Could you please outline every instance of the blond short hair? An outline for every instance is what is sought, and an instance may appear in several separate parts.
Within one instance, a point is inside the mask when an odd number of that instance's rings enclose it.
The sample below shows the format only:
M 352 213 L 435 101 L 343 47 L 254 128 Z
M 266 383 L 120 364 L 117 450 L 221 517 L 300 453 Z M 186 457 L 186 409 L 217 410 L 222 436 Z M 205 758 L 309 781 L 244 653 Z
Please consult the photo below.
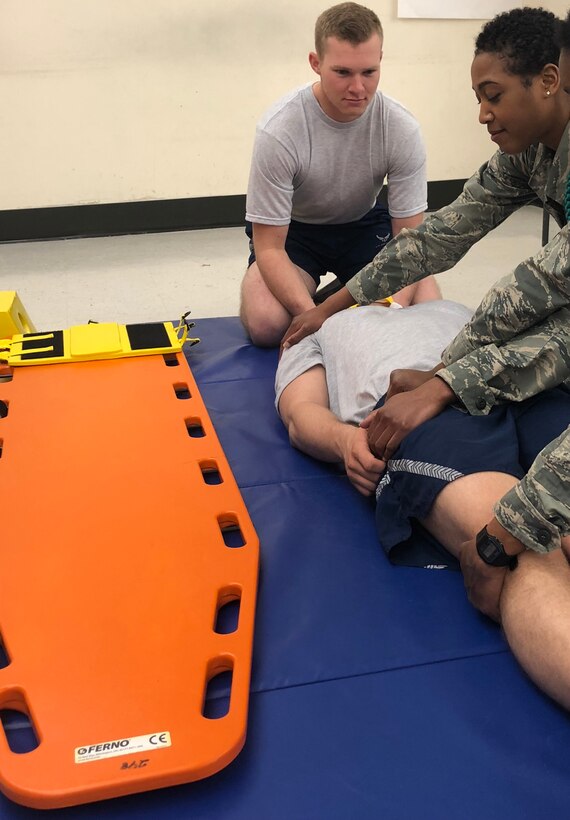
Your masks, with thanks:
M 324 55 L 325 47 L 326 38 L 332 37 L 357 45 L 366 41 L 376 33 L 382 38 L 383 34 L 381 23 L 375 12 L 355 2 L 343 2 L 328 9 L 321 13 L 316 22 L 315 29 L 315 49 L 320 58 Z

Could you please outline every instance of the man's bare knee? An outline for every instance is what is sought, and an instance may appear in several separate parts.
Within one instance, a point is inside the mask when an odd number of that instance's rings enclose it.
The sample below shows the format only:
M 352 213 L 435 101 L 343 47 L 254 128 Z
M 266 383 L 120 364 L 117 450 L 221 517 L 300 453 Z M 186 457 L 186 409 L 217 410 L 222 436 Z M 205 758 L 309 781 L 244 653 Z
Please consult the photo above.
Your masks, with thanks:
M 242 306 L 240 310 L 240 318 L 245 329 L 254 345 L 262 347 L 273 347 L 278 346 L 290 322 L 282 323 L 271 321 L 271 317 L 259 313 L 255 311 L 245 311 Z
M 258 346 L 269 347 L 278 346 L 290 322 L 291 318 L 286 310 L 267 288 L 254 261 L 245 274 L 241 285 L 240 318 L 253 343 Z
M 439 286 L 433 276 L 430 276 L 404 288 L 393 296 L 394 300 L 403 306 L 407 306 L 435 300 L 442 300 L 442 295 Z
M 442 299 L 442 294 L 439 286 L 434 276 L 432 275 L 419 281 L 416 285 L 416 289 L 412 300 L 412 304 L 417 304 L 429 301 L 439 300 Z

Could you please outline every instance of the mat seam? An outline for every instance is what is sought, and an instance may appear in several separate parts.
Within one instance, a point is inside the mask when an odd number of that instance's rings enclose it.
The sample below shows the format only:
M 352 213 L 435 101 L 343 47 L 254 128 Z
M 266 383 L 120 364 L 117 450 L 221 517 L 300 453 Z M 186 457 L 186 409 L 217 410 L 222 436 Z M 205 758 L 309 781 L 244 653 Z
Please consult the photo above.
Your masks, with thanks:
M 422 668 L 447 663 L 453 663 L 459 661 L 479 658 L 490 657 L 497 655 L 509 654 L 510 650 L 507 648 L 450 658 L 446 658 L 414 664 L 409 664 L 391 667 L 365 672 L 322 679 L 300 683 L 296 683 L 284 686 L 278 686 L 266 689 L 249 689 L 249 695 L 270 693 L 303 687 L 361 678 L 376 675 L 410 669 Z M 215 700 L 227 698 L 227 693 L 208 699 Z
M 508 647 L 494 651 L 489 651 L 450 658 L 446 658 L 420 663 L 389 667 L 382 669 L 366 672 L 329 678 L 284 686 L 278 686 L 267 689 L 250 689 L 250 694 L 260 694 L 297 688 L 316 684 L 355 679 L 390 672 L 433 666 L 445 663 L 453 663 L 459 661 L 493 656 L 497 655 L 510 654 Z

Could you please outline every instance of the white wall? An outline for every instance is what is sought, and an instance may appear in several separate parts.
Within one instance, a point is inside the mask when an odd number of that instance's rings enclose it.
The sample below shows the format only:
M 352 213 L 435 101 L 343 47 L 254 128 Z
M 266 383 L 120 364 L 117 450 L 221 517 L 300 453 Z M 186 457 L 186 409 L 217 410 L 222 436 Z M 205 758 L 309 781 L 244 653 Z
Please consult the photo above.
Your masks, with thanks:
M 312 78 L 307 61 L 316 16 L 331 3 L 321 0 L 115 0 L 0 0 L 0 210 L 6 209 L 236 194 L 245 193 L 255 122 L 265 107 L 283 92 Z M 381 84 L 386 92 L 402 101 L 420 120 L 427 143 L 430 181 L 467 177 L 493 150 L 478 120 L 469 74 L 474 39 L 483 21 L 397 20 L 397 0 L 376 0 L 368 4 L 378 12 L 385 29 L 385 54 Z M 559 15 L 566 13 L 566 3 L 556 0 L 541 3 Z

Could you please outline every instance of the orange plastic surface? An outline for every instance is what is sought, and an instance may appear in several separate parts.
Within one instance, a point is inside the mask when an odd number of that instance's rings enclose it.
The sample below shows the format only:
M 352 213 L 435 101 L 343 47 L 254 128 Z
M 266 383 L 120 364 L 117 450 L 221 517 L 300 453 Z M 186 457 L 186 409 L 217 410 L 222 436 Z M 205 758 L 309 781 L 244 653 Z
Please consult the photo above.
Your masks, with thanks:
M 3 520 L 0 547 L 0 638 L 11 663 L 0 670 L 0 709 L 16 709 L 29 714 L 40 742 L 37 748 L 23 755 L 12 752 L 0 728 L 0 789 L 11 799 L 34 808 L 60 807 L 196 780 L 220 770 L 238 754 L 245 740 L 258 566 L 258 540 L 191 373 L 183 354 L 15 369 L 11 382 L 0 383 L 0 398 L 9 408 L 0 422 L 0 500 Z M 227 669 L 233 674 L 229 712 L 218 720 L 203 716 L 206 682 Z M 238 628 L 229 635 L 214 631 L 218 608 L 231 599 L 240 599 Z M 245 542 L 241 547 L 226 546 L 223 529 L 238 526 Z M 125 739 L 143 737 L 150 749 L 125 755 Z M 100 748 L 118 755 L 87 761 Z M 223 483 L 205 483 L 215 467 Z

